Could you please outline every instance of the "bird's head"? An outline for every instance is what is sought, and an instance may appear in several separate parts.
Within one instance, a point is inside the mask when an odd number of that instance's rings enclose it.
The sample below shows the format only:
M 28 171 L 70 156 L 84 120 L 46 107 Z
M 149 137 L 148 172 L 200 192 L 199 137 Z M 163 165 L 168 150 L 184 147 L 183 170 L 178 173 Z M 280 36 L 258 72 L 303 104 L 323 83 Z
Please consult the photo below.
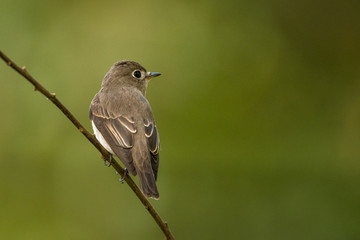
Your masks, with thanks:
M 151 78 L 156 77 L 162 74 L 158 72 L 147 72 L 145 68 L 138 63 L 133 61 L 119 61 L 113 65 L 109 71 L 105 76 L 102 83 L 103 88 L 105 86 L 112 88 L 121 87 L 134 87 L 141 91 L 145 95 L 146 88 L 148 83 Z

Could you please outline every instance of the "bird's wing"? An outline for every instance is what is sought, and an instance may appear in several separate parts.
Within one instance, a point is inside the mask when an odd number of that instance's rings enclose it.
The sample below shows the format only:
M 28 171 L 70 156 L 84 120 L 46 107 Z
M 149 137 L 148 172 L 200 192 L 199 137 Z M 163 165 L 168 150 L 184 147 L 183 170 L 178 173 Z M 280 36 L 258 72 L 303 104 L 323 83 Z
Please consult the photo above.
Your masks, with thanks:
M 95 97 L 90 106 L 89 117 L 94 123 L 96 127 L 112 150 L 120 159 L 124 163 L 126 167 L 134 176 L 138 173 L 135 168 L 131 151 L 134 145 L 134 136 L 138 131 L 136 128 L 135 122 L 133 117 L 126 116 L 118 111 L 110 111 L 101 104 L 99 102 L 97 97 Z M 152 171 L 156 181 L 159 165 L 159 135 L 152 114 L 145 114 L 143 121 L 144 133 L 147 143 L 148 151 L 150 152 L 151 160 L 150 158 Z M 146 105 L 148 109 L 147 113 L 151 113 L 150 105 Z
M 155 181 L 157 178 L 157 174 L 159 166 L 159 150 L 160 146 L 159 135 L 154 120 L 152 120 L 144 118 L 144 120 L 145 136 L 148 142 L 148 148 L 150 152 L 151 158 L 151 163 L 152 169 L 155 177 Z
M 136 175 L 136 170 L 134 166 L 132 157 L 131 153 L 131 149 L 134 143 L 134 134 L 138 131 L 136 130 L 133 118 L 114 113 L 109 111 L 101 105 L 93 101 L 90 107 L 89 117 L 94 123 L 96 127 L 113 151 L 120 159 L 125 165 L 128 170 L 134 175 Z

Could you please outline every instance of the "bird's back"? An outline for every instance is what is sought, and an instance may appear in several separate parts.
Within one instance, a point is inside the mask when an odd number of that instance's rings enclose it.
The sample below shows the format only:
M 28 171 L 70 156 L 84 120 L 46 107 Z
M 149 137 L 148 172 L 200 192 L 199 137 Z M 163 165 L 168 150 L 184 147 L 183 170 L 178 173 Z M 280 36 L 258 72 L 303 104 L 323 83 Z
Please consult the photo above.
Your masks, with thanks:
M 140 187 L 145 195 L 149 197 L 158 198 L 159 194 L 156 185 L 156 181 L 159 162 L 159 139 L 158 134 L 150 105 L 141 92 L 136 89 L 127 87 L 121 87 L 117 89 L 101 89 L 99 93 L 95 96 L 90 106 L 90 111 L 89 116 L 95 126 L 110 147 L 113 153 L 115 153 L 125 165 L 128 170 L 134 175 L 139 174 L 140 183 Z

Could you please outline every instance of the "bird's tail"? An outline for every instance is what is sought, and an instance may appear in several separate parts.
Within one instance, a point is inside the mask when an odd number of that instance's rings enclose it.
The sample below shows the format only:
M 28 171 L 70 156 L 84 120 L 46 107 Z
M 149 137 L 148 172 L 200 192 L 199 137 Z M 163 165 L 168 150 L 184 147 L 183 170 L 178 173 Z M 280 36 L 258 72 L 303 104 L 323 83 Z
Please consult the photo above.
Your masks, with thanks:
M 146 197 L 150 197 L 155 199 L 159 199 L 159 193 L 156 184 L 155 174 L 154 174 L 151 163 L 151 157 L 149 152 L 147 148 L 141 147 L 147 144 L 140 141 L 136 141 L 134 145 L 132 153 L 133 160 L 135 167 L 137 173 L 139 177 L 140 188 L 143 193 Z
M 140 186 L 140 188 L 143 193 L 146 197 L 150 197 L 156 199 L 156 200 L 159 199 L 159 193 L 156 184 L 154 175 L 150 166 L 149 165 L 150 169 L 148 170 L 142 171 L 138 171 Z

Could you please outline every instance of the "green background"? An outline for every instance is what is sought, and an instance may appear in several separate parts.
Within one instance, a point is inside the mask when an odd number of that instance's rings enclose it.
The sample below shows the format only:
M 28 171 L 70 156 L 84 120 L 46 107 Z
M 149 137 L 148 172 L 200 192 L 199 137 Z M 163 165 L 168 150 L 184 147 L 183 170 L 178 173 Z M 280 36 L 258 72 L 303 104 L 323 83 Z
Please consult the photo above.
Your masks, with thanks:
M 30 73 L 60 99 L 89 130 L 88 109 L 91 100 L 100 87 L 103 76 L 116 61 L 125 59 L 138 61 L 150 71 L 160 71 L 163 75 L 150 83 L 147 96 L 152 106 L 161 138 L 160 166 L 158 182 L 160 201 L 150 200 L 178 239 L 360 239 L 360 226 L 360 1 L 210 1 L 54 1 L 0 0 L 0 49 L 21 66 L 25 65 Z M 1 63 L 0 68 L 0 239 L 164 239 L 162 232 L 126 184 L 121 185 L 114 169 L 105 167 L 97 151 L 52 104 L 12 69 Z

